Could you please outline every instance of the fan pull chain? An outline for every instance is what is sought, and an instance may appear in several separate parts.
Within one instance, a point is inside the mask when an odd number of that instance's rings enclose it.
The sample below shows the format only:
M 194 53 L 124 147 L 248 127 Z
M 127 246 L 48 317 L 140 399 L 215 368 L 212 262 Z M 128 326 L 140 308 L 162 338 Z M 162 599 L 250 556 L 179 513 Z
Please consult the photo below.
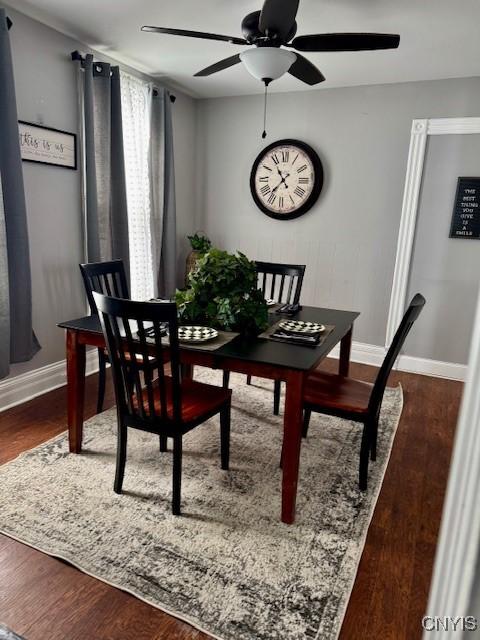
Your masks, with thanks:
M 264 125 L 264 129 L 262 135 L 262 139 L 265 139 L 267 136 L 266 128 L 267 112 L 267 94 L 268 86 L 271 81 L 270 79 L 264 79 L 265 86 L 264 101 L 264 119 L 263 123 Z

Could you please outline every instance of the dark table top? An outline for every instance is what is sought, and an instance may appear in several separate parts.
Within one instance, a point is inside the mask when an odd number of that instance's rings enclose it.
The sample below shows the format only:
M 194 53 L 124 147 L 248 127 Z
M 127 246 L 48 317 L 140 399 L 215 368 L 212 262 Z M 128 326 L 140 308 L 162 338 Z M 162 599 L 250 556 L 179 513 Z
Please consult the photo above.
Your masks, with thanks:
M 215 351 L 205 349 L 205 352 L 220 358 L 232 358 L 276 366 L 306 371 L 316 367 L 344 337 L 352 326 L 360 312 L 355 312 L 313 307 L 304 307 L 294 317 L 295 319 L 321 323 L 327 325 L 334 325 L 334 329 L 318 347 L 313 348 L 274 341 L 263 338 L 246 338 L 239 336 Z M 99 317 L 93 315 L 59 323 L 58 327 L 89 332 L 96 334 L 102 333 Z M 285 317 L 278 314 L 269 314 L 272 322 Z M 203 351 L 197 344 L 194 351 Z M 181 350 L 189 348 L 185 345 L 181 345 Z

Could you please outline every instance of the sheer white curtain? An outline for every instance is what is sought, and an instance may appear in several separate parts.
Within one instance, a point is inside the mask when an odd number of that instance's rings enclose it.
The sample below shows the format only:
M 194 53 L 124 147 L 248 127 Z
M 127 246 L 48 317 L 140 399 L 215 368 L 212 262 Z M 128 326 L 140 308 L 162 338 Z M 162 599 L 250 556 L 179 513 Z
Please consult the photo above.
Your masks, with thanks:
M 131 291 L 131 299 L 144 300 L 152 298 L 155 290 L 152 252 L 151 227 L 151 199 L 149 159 L 152 88 L 150 84 L 121 71 L 121 89 L 123 130 L 129 233 Z

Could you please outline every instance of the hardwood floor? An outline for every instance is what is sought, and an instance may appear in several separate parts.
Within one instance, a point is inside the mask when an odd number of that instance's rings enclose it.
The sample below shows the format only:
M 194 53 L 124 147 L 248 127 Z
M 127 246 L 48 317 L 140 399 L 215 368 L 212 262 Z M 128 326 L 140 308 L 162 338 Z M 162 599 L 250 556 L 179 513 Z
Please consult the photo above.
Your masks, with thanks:
M 390 386 L 402 382 L 405 404 L 386 475 L 370 529 L 339 640 L 414 640 L 421 637 L 421 619 L 425 610 L 462 386 L 456 382 L 396 372 L 390 377 Z M 45 555 L 4 536 L 0 536 L 0 621 L 30 640 L 195 640 L 206 640 L 208 636 L 129 595 L 88 576 L 60 561 Z M 66 423 L 66 391 L 62 388 L 0 414 L 0 465 L 63 431 Z M 96 375 L 86 381 L 86 416 L 94 415 L 96 400 Z M 352 364 L 351 375 L 370 381 L 375 375 L 375 368 Z M 105 407 L 113 404 L 112 390 L 108 386 Z M 330 359 L 325 365 L 325 370 L 334 370 L 337 363 Z

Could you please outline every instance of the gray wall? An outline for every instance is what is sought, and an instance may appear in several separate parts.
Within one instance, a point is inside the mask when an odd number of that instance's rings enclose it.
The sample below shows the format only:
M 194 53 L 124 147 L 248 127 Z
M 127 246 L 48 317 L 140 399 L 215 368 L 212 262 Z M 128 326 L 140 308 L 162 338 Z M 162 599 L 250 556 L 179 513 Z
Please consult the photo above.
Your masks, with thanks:
M 241 249 L 251 258 L 306 263 L 307 267 L 303 303 L 358 310 L 362 313 L 355 327 L 355 340 L 371 344 L 384 345 L 412 118 L 428 117 L 478 116 L 480 111 L 480 78 L 465 79 L 349 88 L 273 95 L 269 98 L 268 137 L 265 142 L 261 139 L 263 107 L 262 96 L 253 96 L 207 100 L 200 102 L 198 129 L 198 174 L 197 195 L 199 202 L 198 226 L 206 231 L 217 244 L 230 250 Z M 302 218 L 283 222 L 270 219 L 257 209 L 250 195 L 249 176 L 254 158 L 268 142 L 289 137 L 303 140 L 314 146 L 323 160 L 326 176 L 325 187 L 316 206 Z M 448 167 L 450 157 L 443 160 Z
M 30 163 L 23 163 L 27 204 L 33 288 L 33 315 L 34 327 L 43 348 L 30 362 L 12 366 L 10 377 L 63 359 L 65 355 L 63 332 L 55 326 L 58 321 L 83 315 L 86 307 L 78 266 L 83 259 L 81 203 L 80 196 L 80 172 Z M 88 50 L 85 46 L 15 11 L 7 9 L 15 24 L 10 32 L 12 46 L 19 118 L 77 133 L 77 93 L 74 67 L 68 56 L 73 49 Z M 179 267 L 183 266 L 186 251 L 185 234 L 194 229 L 195 179 L 195 159 L 192 149 L 195 138 L 195 101 L 175 90 L 177 98 L 173 108 L 174 118 L 175 156 L 177 184 L 177 196 Z M 100 55 L 98 59 L 108 59 Z
M 427 304 L 405 347 L 406 353 L 442 361 L 467 364 L 480 280 L 480 240 L 450 239 L 449 234 L 458 176 L 480 176 L 480 135 L 443 135 L 429 137 L 426 155 L 409 285 L 409 297 L 420 290 L 426 298 Z

